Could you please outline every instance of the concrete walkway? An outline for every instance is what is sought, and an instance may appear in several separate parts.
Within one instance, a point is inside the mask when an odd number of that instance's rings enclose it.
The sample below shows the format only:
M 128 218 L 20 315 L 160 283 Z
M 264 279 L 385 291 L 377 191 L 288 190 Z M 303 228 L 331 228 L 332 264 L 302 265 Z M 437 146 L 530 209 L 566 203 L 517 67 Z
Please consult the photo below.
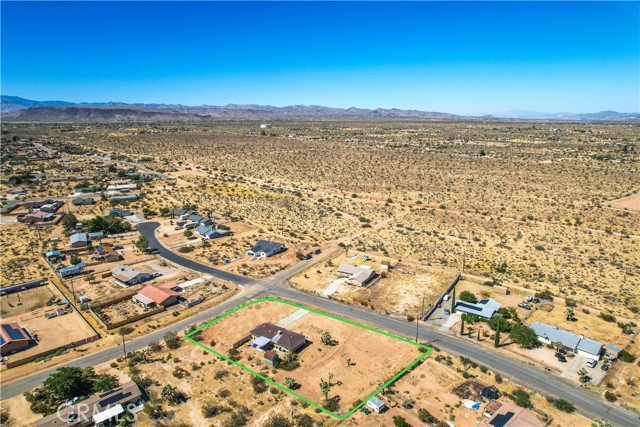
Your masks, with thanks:
M 333 281 L 331 283 L 326 289 L 321 292 L 320 291 L 320 295 L 326 296 L 330 296 L 334 294 L 340 287 L 342 284 L 348 281 L 348 278 L 341 278 Z
M 447 320 L 440 328 L 441 331 L 446 332 L 456 323 L 461 321 L 461 314 L 463 313 L 457 312 L 456 313 L 452 313 Z
M 309 313 L 309 311 L 304 309 L 299 309 L 293 313 L 281 319 L 276 325 L 285 328 L 289 326 L 291 324 L 299 320 Z

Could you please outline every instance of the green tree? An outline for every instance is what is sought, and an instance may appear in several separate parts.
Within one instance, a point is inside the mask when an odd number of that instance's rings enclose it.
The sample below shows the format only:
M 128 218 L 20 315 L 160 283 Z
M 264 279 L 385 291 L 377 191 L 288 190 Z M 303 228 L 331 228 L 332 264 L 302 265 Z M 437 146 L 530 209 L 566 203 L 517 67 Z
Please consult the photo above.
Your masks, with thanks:
M 171 349 L 175 349 L 179 348 L 181 344 L 180 339 L 175 332 L 169 332 L 165 334 L 163 338 L 167 348 Z
M 499 347 L 500 343 L 501 323 L 501 316 L 497 316 L 495 317 L 497 320 L 497 327 L 495 331 L 494 343 L 494 347 Z
M 330 391 L 331 387 L 331 386 L 330 382 L 326 381 L 324 381 L 321 377 L 320 384 L 320 388 L 321 392 L 323 395 L 325 400 L 328 400 L 328 395 Z
M 71 265 L 76 265 L 80 263 L 81 261 L 81 259 L 74 254 L 72 254 L 69 261 Z
M 564 313 L 567 321 L 576 321 L 577 319 L 577 318 L 573 309 L 569 308 L 567 309 L 566 309 Z
M 296 383 L 295 379 L 290 377 L 286 377 L 285 380 L 285 386 L 290 389 L 292 389 L 295 387 Z
M 192 237 L 193 236 L 193 232 L 190 230 L 185 230 L 183 233 L 184 236 L 188 238 Z
M 143 235 L 140 235 L 135 243 L 135 247 L 140 250 L 144 250 L 149 248 L 149 242 L 147 238 Z
M 564 344 L 560 341 L 556 341 L 552 343 L 553 348 L 558 352 L 559 352 L 564 349 Z
M 165 400 L 171 405 L 177 405 L 185 401 L 187 397 L 184 393 L 175 387 L 167 383 L 163 388 L 161 392 L 161 397 Z
M 428 410 L 421 408 L 418 411 L 418 417 L 422 422 L 427 423 L 433 424 L 437 422 L 437 418 L 432 415 Z
M 103 374 L 96 376 L 93 382 L 93 391 L 96 393 L 108 391 L 113 389 L 119 386 L 119 382 L 117 377 L 113 375 Z
M 451 300 L 451 307 L 450 309 L 451 313 L 455 313 L 456 311 L 455 307 L 456 299 L 456 289 L 454 286 Z
M 530 394 L 524 390 L 520 389 L 516 389 L 513 393 L 514 402 L 519 406 L 526 408 L 531 408 L 532 404 L 530 398 Z
M 591 380 L 591 378 L 585 368 L 581 368 L 577 373 L 579 377 L 580 382 L 584 384 L 589 383 Z
M 314 423 L 314 421 L 312 417 L 307 414 L 301 414 L 297 416 L 296 417 L 296 425 L 299 427 L 313 427 Z
M 51 401 L 55 402 L 72 399 L 72 398 L 89 394 L 92 389 L 92 384 L 91 379 L 84 375 L 82 369 L 75 367 L 61 367 L 48 377 L 43 384 L 44 391 L 51 397 Z
M 464 333 L 465 323 L 466 317 L 466 313 L 463 313 L 461 316 L 461 320 L 460 333 L 461 337 Z
M 268 419 L 264 425 L 264 427 L 289 427 L 290 425 L 290 421 L 284 416 L 280 414 L 277 414 L 273 415 Z
M 525 325 L 521 324 L 515 324 L 511 330 L 510 336 L 513 342 L 520 345 L 524 348 L 531 348 L 535 347 L 538 343 L 538 339 L 536 334 L 533 329 Z
M 605 419 L 602 418 L 594 420 L 591 424 L 591 427 L 613 427 L 612 423 Z
M 333 340 L 331 335 L 330 332 L 326 331 L 324 331 L 321 336 L 321 340 L 322 344 L 327 345 L 331 345 L 333 344 Z
M 411 427 L 411 426 L 406 420 L 404 417 L 395 415 L 397 416 L 393 416 L 393 422 L 395 427 Z
M 478 300 L 476 296 L 471 292 L 467 290 L 465 290 L 460 293 L 459 299 L 466 302 L 473 303 L 477 303 Z
M 70 230 L 74 228 L 77 222 L 77 220 L 76 216 L 72 213 L 65 213 L 61 221 L 63 226 L 64 230 Z

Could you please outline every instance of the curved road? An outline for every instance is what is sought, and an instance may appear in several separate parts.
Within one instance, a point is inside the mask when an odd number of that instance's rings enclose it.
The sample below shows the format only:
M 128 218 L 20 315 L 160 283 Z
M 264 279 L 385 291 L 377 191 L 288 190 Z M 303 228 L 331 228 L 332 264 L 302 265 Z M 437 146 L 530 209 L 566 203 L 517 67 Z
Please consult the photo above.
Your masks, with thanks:
M 301 262 L 292 267 L 277 274 L 265 281 L 259 281 L 219 270 L 182 257 L 166 249 L 157 241 L 154 232 L 159 225 L 157 222 L 139 224 L 136 228 L 149 239 L 151 247 L 158 247 L 162 256 L 178 265 L 238 284 L 241 288 L 241 292 L 218 306 L 205 310 L 166 328 L 128 342 L 127 347 L 128 352 L 146 347 L 151 341 L 160 341 L 168 331 L 182 331 L 193 325 L 199 324 L 233 308 L 250 299 L 267 296 L 277 296 L 303 304 L 315 306 L 323 310 L 352 318 L 405 337 L 415 337 L 415 324 L 370 311 L 360 307 L 345 304 L 313 294 L 304 293 L 284 286 L 284 281 L 310 265 L 312 260 Z M 500 355 L 469 340 L 460 339 L 439 333 L 423 326 L 419 330 L 420 341 L 431 343 L 453 354 L 466 356 L 512 379 L 516 382 L 550 396 L 558 397 L 573 403 L 580 412 L 594 418 L 606 418 L 618 427 L 635 427 L 640 425 L 640 417 L 619 407 L 608 404 L 599 395 L 538 368 Z M 41 384 L 55 367 L 1 386 L 2 398 L 14 396 Z M 71 362 L 66 366 L 92 366 L 119 357 L 122 351 L 121 347 L 113 347 L 94 354 L 83 357 Z

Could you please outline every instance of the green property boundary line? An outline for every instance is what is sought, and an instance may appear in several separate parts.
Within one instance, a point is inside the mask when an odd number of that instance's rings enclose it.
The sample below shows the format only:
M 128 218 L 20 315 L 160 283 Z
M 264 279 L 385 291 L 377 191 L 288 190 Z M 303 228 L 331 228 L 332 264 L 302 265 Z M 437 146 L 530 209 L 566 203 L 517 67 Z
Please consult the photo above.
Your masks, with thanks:
M 415 366 L 422 360 L 430 354 L 433 348 L 390 333 L 374 328 L 328 313 L 307 307 L 290 301 L 275 297 L 266 297 L 247 302 L 226 313 L 220 315 L 211 321 L 188 333 L 183 337 L 187 340 L 214 354 L 224 360 L 238 367 L 267 382 L 289 394 L 309 404 L 335 418 L 341 421 L 345 420 L 362 407 L 370 399 L 375 396 Z M 425 351 L 408 365 L 368 396 L 345 415 L 340 415 L 328 410 L 322 406 L 304 397 L 285 386 L 261 374 L 196 340 L 191 337 L 197 334 L 206 328 L 220 321 L 244 308 L 263 302 L 269 301 L 282 303 L 292 306 L 364 329 L 407 343 L 420 348 Z

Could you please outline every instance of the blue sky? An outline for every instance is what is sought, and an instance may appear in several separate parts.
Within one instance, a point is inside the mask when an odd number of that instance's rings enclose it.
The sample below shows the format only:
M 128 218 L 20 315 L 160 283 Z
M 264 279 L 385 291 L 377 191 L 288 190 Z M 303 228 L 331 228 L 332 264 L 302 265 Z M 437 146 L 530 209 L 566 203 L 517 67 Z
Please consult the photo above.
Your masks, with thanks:
M 311 104 L 339 107 L 388 108 L 393 107 L 457 113 L 493 113 L 513 109 L 544 111 L 593 112 L 608 109 L 629 112 L 640 112 L 640 2 L 539 2 L 351 3 L 287 3 L 53 2 L 2 2 L 1 93 L 40 100 L 143 102 L 222 105 L 227 103 L 284 105 Z

